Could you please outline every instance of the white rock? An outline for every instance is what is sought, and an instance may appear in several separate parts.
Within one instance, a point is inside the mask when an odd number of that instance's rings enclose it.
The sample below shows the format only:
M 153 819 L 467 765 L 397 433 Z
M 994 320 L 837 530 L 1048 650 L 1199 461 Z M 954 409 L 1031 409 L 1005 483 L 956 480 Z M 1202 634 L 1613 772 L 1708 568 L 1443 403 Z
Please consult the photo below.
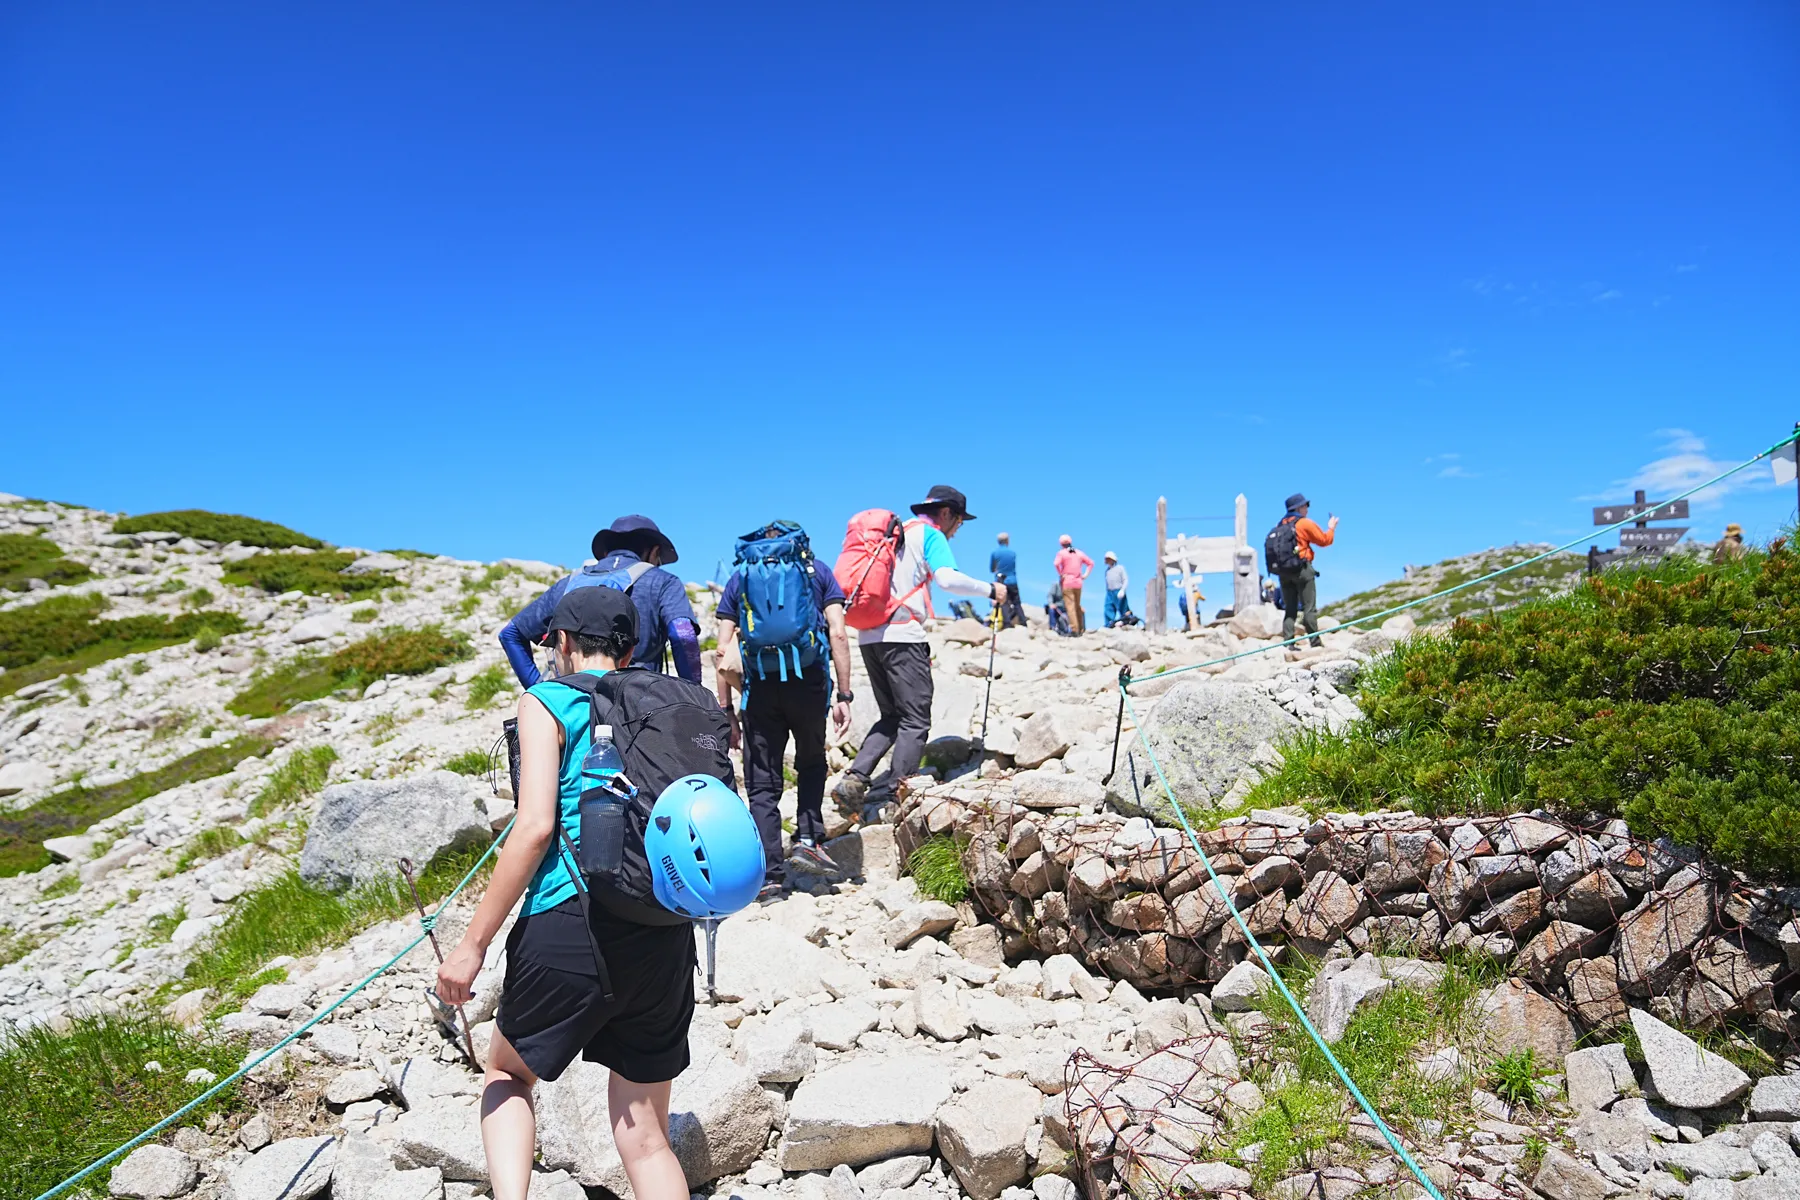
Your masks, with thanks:
M 977 1084 L 937 1113 L 937 1136 L 941 1153 L 972 1200 L 992 1200 L 1007 1188 L 1027 1178 L 1026 1139 L 1037 1119 L 1042 1103 L 1041 1094 L 1029 1084 L 1019 1080 L 993 1079 Z
M 809 1014 L 815 1045 L 831 1050 L 841 1051 L 850 1049 L 861 1035 L 875 1028 L 879 1024 L 880 1014 L 874 1007 L 860 1000 L 853 999 L 813 1008 Z
M 339 1146 L 331 1181 L 331 1200 L 439 1200 L 443 1193 L 443 1172 L 436 1166 L 405 1170 L 394 1167 L 390 1149 L 362 1137 L 345 1138 Z
M 1578 1111 L 1607 1108 L 1629 1089 L 1635 1087 L 1636 1081 L 1622 1045 L 1611 1043 L 1576 1050 L 1564 1057 L 1564 1073 L 1569 1101 Z
M 338 1142 L 330 1136 L 276 1140 L 235 1166 L 228 1168 L 223 1196 L 228 1200 L 308 1200 L 324 1191 L 331 1182 Z
M 1677 1107 L 1697 1109 L 1712 1108 L 1735 1100 L 1750 1088 L 1750 1079 L 1744 1072 L 1722 1057 L 1702 1048 L 1691 1039 L 1641 1009 L 1633 1008 L 1630 1015 L 1642 1049 L 1647 1067 L 1657 1092 L 1666 1102 Z
M 383 1091 L 386 1085 L 380 1073 L 372 1069 L 365 1068 L 341 1073 L 333 1078 L 324 1091 L 324 1098 L 328 1104 L 341 1107 L 360 1101 L 371 1099 Z
M 880 1059 L 863 1059 L 830 1068 L 801 1083 L 791 1098 L 779 1152 L 780 1165 L 786 1171 L 827 1170 L 841 1162 L 856 1166 L 904 1154 L 920 1154 L 929 1151 L 934 1141 L 934 1116 L 953 1093 L 949 1066 L 932 1055 L 902 1054 Z
M 1212 1007 L 1221 1012 L 1244 1012 L 1256 1008 L 1262 992 L 1271 985 L 1269 977 L 1259 966 L 1247 960 L 1232 967 L 1214 988 L 1211 994 Z
M 809 1022 L 803 1017 L 777 1015 L 768 1019 L 740 1027 L 736 1041 L 737 1058 L 753 1076 L 763 1083 L 796 1083 L 812 1069 L 817 1057 Z
M 52 786 L 56 778 L 55 774 L 49 767 L 31 761 L 16 761 L 0 766 L 0 795 L 8 795 L 20 792 L 42 790 Z
M 1076 997 L 1088 1003 L 1098 1003 L 1107 998 L 1107 987 L 1094 978 L 1079 961 L 1069 954 L 1056 954 L 1043 962 L 1043 998 L 1053 1000 Z
M 946 903 L 936 900 L 924 900 L 905 909 L 891 919 L 884 928 L 884 936 L 888 944 L 897 949 L 905 948 L 920 937 L 936 934 L 954 927 L 958 921 L 957 911 Z
M 1335 1042 L 1342 1038 L 1348 1026 L 1360 1007 L 1379 998 L 1393 987 L 1393 981 L 1381 975 L 1371 955 L 1354 960 L 1339 960 L 1325 964 L 1316 977 L 1306 1002 L 1307 1015 L 1326 1042 Z
M 440 1168 L 446 1180 L 486 1183 L 488 1178 L 485 1154 L 479 1124 L 479 1112 L 477 1106 L 453 1099 L 437 1098 L 403 1113 L 394 1124 L 394 1142 L 419 1165 Z
M 396 780 L 360 780 L 328 786 L 321 797 L 301 855 L 300 873 L 307 882 L 336 892 L 379 880 L 391 879 L 398 859 L 406 856 L 421 867 L 443 851 L 486 843 L 492 837 L 483 811 L 465 777 L 439 770 Z
M 290 643 L 305 644 L 326 640 L 350 628 L 350 618 L 347 610 L 333 609 L 306 617 L 294 624 L 289 630 L 287 636 Z
M 1753 1119 L 1761 1121 L 1789 1121 L 1800 1120 L 1800 1075 L 1770 1075 L 1756 1081 L 1750 1097 L 1750 1111 Z
M 190 1156 L 172 1148 L 152 1143 L 140 1146 L 111 1169 L 108 1187 L 112 1195 L 140 1200 L 162 1200 L 183 1195 L 192 1190 L 198 1179 L 197 1165 Z
M 811 995 L 823 990 L 822 973 L 839 960 L 793 931 L 769 921 L 748 921 L 739 915 L 720 923 L 717 939 L 717 989 L 721 1001 L 754 1003 L 771 1008 L 783 1000 Z M 699 948 L 704 962 L 704 944 Z
M 937 981 L 929 981 L 915 990 L 912 1002 L 913 1023 L 918 1030 L 942 1041 L 959 1041 L 970 1033 L 969 1017 L 960 1000 L 960 993 Z
M 917 1181 L 931 1166 L 932 1159 L 925 1155 L 903 1155 L 872 1164 L 855 1173 L 855 1181 L 863 1192 L 878 1196 L 890 1189 L 906 1189 Z

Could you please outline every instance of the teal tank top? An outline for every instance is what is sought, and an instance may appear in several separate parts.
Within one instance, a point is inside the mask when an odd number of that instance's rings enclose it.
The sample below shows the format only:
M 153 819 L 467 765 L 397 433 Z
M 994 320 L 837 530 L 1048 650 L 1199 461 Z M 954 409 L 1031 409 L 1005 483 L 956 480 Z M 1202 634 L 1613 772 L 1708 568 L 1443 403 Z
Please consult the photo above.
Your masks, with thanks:
M 580 845 L 579 799 L 581 792 L 580 770 L 590 745 L 589 729 L 590 709 L 586 697 L 577 690 L 550 680 L 529 687 L 527 694 L 535 697 L 564 728 L 564 742 L 559 779 L 559 818 L 572 844 Z M 523 913 L 530 916 L 551 909 L 575 897 L 577 892 L 568 852 L 560 837 L 554 839 L 525 893 Z M 584 672 L 598 677 L 608 673 L 602 668 Z

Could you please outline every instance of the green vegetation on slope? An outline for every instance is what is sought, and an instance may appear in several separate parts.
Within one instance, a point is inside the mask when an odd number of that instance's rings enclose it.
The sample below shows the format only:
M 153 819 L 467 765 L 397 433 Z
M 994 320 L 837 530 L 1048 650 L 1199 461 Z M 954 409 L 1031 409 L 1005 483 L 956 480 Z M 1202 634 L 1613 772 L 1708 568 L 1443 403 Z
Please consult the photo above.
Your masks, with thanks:
M 906 867 L 922 894 L 947 903 L 957 903 L 967 897 L 970 886 L 962 860 L 962 855 L 967 843 L 941 834 L 929 838 L 918 846 L 907 858 Z
M 315 794 L 325 786 L 332 765 L 338 758 L 336 750 L 327 744 L 294 752 L 271 776 L 263 788 L 248 806 L 247 816 L 260 817 L 274 810 Z
M 60 675 L 78 672 L 113 658 L 188 641 L 210 628 L 214 636 L 240 632 L 245 626 L 234 613 L 205 609 L 174 615 L 153 614 L 113 619 L 99 618 L 108 605 L 104 596 L 57 596 L 0 613 L 0 684 L 1 697 L 29 684 Z
M 113 532 L 123 534 L 162 531 L 174 532 L 198 540 L 208 540 L 224 544 L 236 541 L 244 545 L 275 549 L 295 547 L 319 549 L 326 543 L 281 525 L 241 515 L 215 513 L 202 510 L 175 510 L 120 518 L 113 526 Z
M 396 870 L 389 878 L 344 895 L 334 895 L 308 884 L 292 870 L 237 900 L 228 918 L 207 940 L 186 970 L 187 987 L 215 987 L 223 997 L 243 999 L 271 980 L 263 967 L 281 955 L 300 956 L 346 942 L 354 934 L 380 921 L 417 915 L 409 889 Z M 429 905 L 445 897 L 487 848 L 482 846 L 444 853 L 416 877 L 421 898 Z
M 85 564 L 64 558 L 62 548 L 49 538 L 35 534 L 2 533 L 0 537 L 0 590 L 25 591 L 29 579 L 40 579 L 54 586 L 78 583 L 92 576 Z
M 209 1084 L 187 1081 L 188 1072 L 202 1068 L 220 1079 L 236 1069 L 244 1054 L 244 1044 L 190 1034 L 158 1014 L 130 1011 L 111 1014 L 78 1016 L 64 1032 L 47 1026 L 15 1027 L 0 1032 L 0 1196 L 36 1196 L 202 1093 Z M 200 1125 L 214 1111 L 228 1111 L 242 1102 L 229 1089 L 191 1114 L 186 1123 Z M 105 1193 L 105 1169 L 91 1178 L 98 1193 Z M 161 1070 L 144 1070 L 153 1061 Z
M 0 817 L 0 877 L 41 869 L 52 860 L 41 844 L 48 838 L 80 833 L 96 822 L 171 788 L 227 773 L 246 757 L 259 757 L 272 749 L 272 742 L 254 737 L 242 737 L 226 743 L 205 747 L 164 766 L 109 785 L 91 788 L 79 785 L 51 794 L 35 805 Z
M 414 629 L 386 628 L 327 657 L 301 656 L 258 676 L 227 705 L 233 713 L 250 717 L 269 717 L 285 712 L 298 703 L 327 696 L 344 689 L 357 690 L 390 674 L 418 675 L 470 657 L 473 652 L 465 636 L 446 633 L 434 624 Z
M 1446 638 L 1414 638 L 1374 665 L 1359 686 L 1358 700 L 1367 717 L 1342 734 L 1312 734 L 1285 748 L 1283 768 L 1259 784 L 1249 799 L 1260 806 L 1317 799 L 1345 807 L 1405 803 L 1423 811 L 1509 811 L 1541 805 L 1571 815 L 1623 816 L 1640 836 L 1667 835 L 1759 876 L 1800 876 L 1800 555 L 1781 543 L 1722 567 L 1679 556 L 1638 570 L 1607 573 L 1562 596 L 1530 602 L 1482 620 L 1459 620 Z
M 1396 580 L 1332 603 L 1323 611 L 1341 620 L 1372 614 L 1477 579 L 1493 571 L 1527 560 L 1553 548 L 1548 544 L 1517 544 L 1462 556 L 1414 570 L 1410 578 Z M 1421 623 L 1509 608 L 1529 600 L 1547 598 L 1578 584 L 1586 569 L 1585 555 L 1565 553 L 1408 610 Z
M 390 574 L 374 572 L 351 575 L 341 573 L 356 559 L 352 554 L 333 551 L 311 553 L 260 553 L 227 566 L 222 577 L 226 583 L 255 588 L 271 594 L 297 591 L 315 595 L 336 595 L 349 596 L 378 591 L 398 585 L 400 581 Z

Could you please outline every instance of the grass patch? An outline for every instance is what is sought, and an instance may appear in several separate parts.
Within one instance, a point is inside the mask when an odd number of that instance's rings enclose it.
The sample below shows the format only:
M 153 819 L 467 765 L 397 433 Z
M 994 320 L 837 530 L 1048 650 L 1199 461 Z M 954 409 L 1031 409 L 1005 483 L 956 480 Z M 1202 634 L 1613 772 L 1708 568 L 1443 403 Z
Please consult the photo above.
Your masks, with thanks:
M 1400 1130 L 1416 1133 L 1416 1122 L 1426 1119 L 1444 1120 L 1469 1107 L 1469 1079 L 1428 1080 L 1418 1073 L 1415 1060 L 1421 1047 L 1474 1044 L 1472 999 L 1493 975 L 1490 963 L 1454 959 L 1446 964 L 1441 982 L 1429 992 L 1397 987 L 1358 1013 L 1332 1051 L 1382 1118 Z M 1259 1009 L 1273 1024 L 1273 1043 L 1258 1052 L 1251 1073 L 1267 1092 L 1266 1107 L 1233 1129 L 1230 1141 L 1235 1150 L 1262 1142 L 1261 1157 L 1245 1166 L 1252 1171 L 1257 1193 L 1292 1171 L 1316 1162 L 1333 1142 L 1344 1143 L 1354 1104 L 1330 1065 L 1273 988 L 1261 996 Z M 1303 962 L 1282 972 L 1294 994 L 1302 996 L 1318 964 Z M 1291 1063 L 1293 1075 L 1279 1087 L 1273 1086 L 1273 1069 Z
M 325 786 L 332 765 L 338 758 L 336 750 L 327 744 L 296 751 L 275 771 L 259 793 L 248 806 L 248 816 L 256 818 L 315 794 Z
M 22 1197 L 37 1195 L 203 1092 L 208 1084 L 185 1082 L 188 1072 L 201 1067 L 221 1078 L 236 1069 L 244 1054 L 244 1044 L 190 1034 L 160 1015 L 138 1010 L 112 1014 L 77 1017 L 65 1033 L 43 1026 L 9 1029 L 0 1034 L 0 1170 L 0 1195 Z M 243 1102 L 230 1089 L 189 1115 L 186 1122 L 199 1126 L 212 1112 L 232 1110 Z M 160 1063 L 161 1072 L 145 1072 L 144 1063 Z M 104 1191 L 104 1171 L 91 1178 Z
M 112 532 L 124 534 L 169 531 L 200 541 L 212 541 L 224 544 L 236 541 L 246 546 L 274 549 L 297 547 L 320 549 L 326 544 L 319 540 L 281 525 L 240 515 L 216 513 L 200 510 L 175 510 L 127 517 L 115 521 Z
M 20 934 L 6 926 L 0 926 L 0 966 L 4 966 L 24 957 L 47 940 L 42 934 Z
M 485 774 L 490 769 L 490 758 L 487 752 L 480 750 L 469 750 L 448 760 L 443 764 L 444 769 L 467 776 L 477 776 Z
M 1477 620 L 1458 620 L 1446 638 L 1412 638 L 1366 671 L 1356 697 L 1367 718 L 1339 734 L 1309 734 L 1284 747 L 1284 765 L 1251 790 L 1251 802 L 1269 806 L 1310 799 L 1352 809 L 1403 804 L 1427 813 L 1517 811 L 1541 806 L 1578 819 L 1621 816 L 1642 837 L 1667 836 L 1755 876 L 1788 880 L 1800 874 L 1800 555 L 1779 541 L 1734 563 L 1714 565 L 1683 556 L 1582 581 L 1574 590 Z
M 80 784 L 54 793 L 33 806 L 0 818 L 0 877 L 40 869 L 52 860 L 42 843 L 47 838 L 79 833 L 103 819 L 173 787 L 226 774 L 245 758 L 262 756 L 274 747 L 271 741 L 254 737 L 241 737 L 220 745 L 204 747 L 167 765 L 112 784 L 91 788 Z
M 42 899 L 54 899 L 69 896 L 80 890 L 81 882 L 78 872 L 73 870 L 42 887 L 39 892 Z
M 1 697 L 29 684 L 67 674 L 73 675 L 110 659 L 188 641 L 208 627 L 216 634 L 238 633 L 245 627 L 234 613 L 204 609 L 172 616 L 156 614 L 113 619 L 100 618 L 109 603 L 99 596 L 60 596 L 0 613 L 0 688 Z
M 62 548 L 50 538 L 36 534 L 0 533 L 0 590 L 25 591 L 30 579 L 40 579 L 53 586 L 66 585 L 81 582 L 91 577 L 92 573 L 85 564 L 64 558 Z
M 222 578 L 226 583 L 255 588 L 271 594 L 298 591 L 314 595 L 355 595 L 379 591 L 400 583 L 394 576 L 381 572 L 369 572 L 353 575 L 342 573 L 357 557 L 343 552 L 324 551 L 313 553 L 260 553 L 227 566 Z
M 378 609 L 372 605 L 366 605 L 352 610 L 351 615 L 352 622 L 362 624 L 371 623 L 377 619 Z
M 335 895 L 310 886 L 293 870 L 238 899 L 227 919 L 204 944 L 187 969 L 187 987 L 213 987 L 222 997 L 244 999 L 266 980 L 257 975 L 268 961 L 283 955 L 302 956 L 327 947 L 340 945 L 362 930 L 380 921 L 416 914 L 411 895 L 397 871 L 388 878 L 346 895 Z M 420 894 L 428 904 L 444 897 L 484 852 L 485 846 L 441 854 L 417 878 Z
M 205 607 L 215 602 L 216 598 L 213 592 L 202 585 L 193 589 L 184 596 L 182 602 L 184 607 L 197 609 Z
M 908 856 L 906 865 L 908 873 L 914 878 L 922 894 L 941 901 L 954 904 L 966 898 L 969 892 L 969 882 L 962 861 L 962 855 L 966 842 L 941 834 L 927 839 Z
M 173 874 L 184 873 L 195 864 L 217 858 L 234 849 L 245 844 L 245 838 L 236 830 L 227 826 L 216 826 L 205 830 L 187 842 L 174 865 Z
M 155 944 L 165 943 L 171 939 L 176 929 L 186 919 L 187 913 L 185 902 L 169 912 L 153 916 L 146 922 L 146 932 Z
M 391 674 L 418 675 L 467 658 L 474 652 L 465 637 L 446 633 L 433 624 L 415 629 L 386 628 L 327 657 L 301 656 L 270 671 L 260 673 L 227 706 L 232 712 L 249 717 L 270 717 L 286 712 L 296 704 L 349 689 L 359 692 L 367 684 Z
M 486 708 L 495 697 L 508 689 L 510 681 L 506 668 L 496 663 L 471 677 L 465 707 L 471 710 Z
M 363 727 L 363 731 L 369 738 L 372 745 L 379 745 L 391 740 L 395 735 L 400 722 L 399 718 L 393 713 L 382 713 L 370 719 Z
M 1535 1083 L 1542 1071 L 1530 1046 L 1506 1054 L 1494 1062 L 1490 1073 L 1496 1095 L 1513 1106 L 1535 1105 L 1537 1098 Z

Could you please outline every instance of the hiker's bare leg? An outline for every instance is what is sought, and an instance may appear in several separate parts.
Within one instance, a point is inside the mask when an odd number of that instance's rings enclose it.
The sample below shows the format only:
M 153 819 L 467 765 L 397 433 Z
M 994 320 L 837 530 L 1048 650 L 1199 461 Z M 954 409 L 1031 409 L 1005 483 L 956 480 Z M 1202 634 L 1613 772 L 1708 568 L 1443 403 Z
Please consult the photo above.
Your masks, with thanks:
M 609 1084 L 609 1106 L 613 1135 L 636 1200 L 687 1200 L 690 1194 L 684 1172 L 669 1143 L 667 1130 L 671 1088 L 671 1081 L 648 1084 L 633 1083 L 613 1071 Z
M 535 1122 L 531 1091 L 537 1079 L 507 1040 L 497 1030 L 493 1033 L 481 1104 L 481 1128 L 494 1200 L 526 1200 L 535 1152 Z

